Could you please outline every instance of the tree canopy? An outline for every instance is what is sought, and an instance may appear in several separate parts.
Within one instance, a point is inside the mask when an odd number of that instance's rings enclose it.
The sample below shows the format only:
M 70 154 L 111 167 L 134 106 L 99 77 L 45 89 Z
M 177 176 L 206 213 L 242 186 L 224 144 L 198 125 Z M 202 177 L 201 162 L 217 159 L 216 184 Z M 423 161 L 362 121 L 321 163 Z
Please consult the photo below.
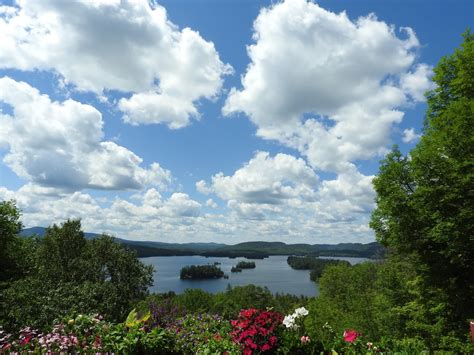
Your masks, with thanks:
M 69 220 L 59 225 L 53 225 L 46 230 L 45 238 L 25 238 L 18 235 L 21 229 L 20 212 L 13 201 L 0 202 L 1 257 L 0 302 L 0 324 L 8 328 L 13 329 L 25 324 L 41 327 L 59 317 L 73 313 L 100 313 L 112 319 L 120 320 L 127 314 L 135 302 L 141 299 L 148 293 L 147 289 L 152 283 L 153 268 L 141 263 L 134 252 L 115 242 L 111 236 L 103 235 L 92 240 L 86 240 L 79 220 Z
M 372 215 L 371 227 L 375 230 L 377 240 L 399 254 L 413 257 L 426 285 L 434 291 L 442 290 L 446 301 L 445 312 L 451 327 L 464 329 L 468 318 L 474 318 L 474 35 L 466 31 L 462 45 L 451 55 L 442 59 L 434 70 L 433 80 L 437 87 L 426 94 L 428 106 L 424 124 L 424 133 L 416 147 L 405 157 L 396 146 L 382 162 L 379 174 L 374 180 L 377 206 Z

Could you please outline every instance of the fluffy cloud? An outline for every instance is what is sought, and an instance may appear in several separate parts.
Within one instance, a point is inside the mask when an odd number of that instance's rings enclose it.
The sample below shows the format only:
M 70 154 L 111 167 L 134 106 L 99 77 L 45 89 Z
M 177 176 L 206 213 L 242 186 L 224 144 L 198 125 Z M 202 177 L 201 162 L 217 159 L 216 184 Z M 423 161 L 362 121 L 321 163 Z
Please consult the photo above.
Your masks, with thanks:
M 23 221 L 28 226 L 47 226 L 53 223 L 60 223 L 69 218 L 80 218 L 83 222 L 84 228 L 88 231 L 113 233 L 119 237 L 131 238 L 136 237 L 144 238 L 149 237 L 150 233 L 154 233 L 153 229 L 171 231 L 177 226 L 189 224 L 200 215 L 201 205 L 186 194 L 180 193 L 174 193 L 168 198 L 163 198 L 157 190 L 152 188 L 136 196 L 138 203 L 132 203 L 124 199 L 117 198 L 111 203 L 102 204 L 97 199 L 86 193 L 80 192 L 70 193 L 58 190 L 54 190 L 38 186 L 32 183 L 28 183 L 15 192 L 0 187 L 0 200 L 15 198 L 19 206 L 23 211 Z
M 407 143 L 411 143 L 416 141 L 422 136 L 419 134 L 415 133 L 415 132 L 414 128 L 408 128 L 410 129 L 405 129 L 403 132 L 403 136 L 402 138 L 403 142 Z
M 37 1 L 33 0 L 18 1 L 18 7 L 1 6 L 0 11 L 0 68 L 13 68 L 28 71 L 39 69 L 57 72 L 64 81 L 79 90 L 107 94 L 107 90 L 116 90 L 133 95 L 120 100 L 119 107 L 125 114 L 125 121 L 135 124 L 146 123 L 165 123 L 171 128 L 179 128 L 188 125 L 191 118 L 200 118 L 195 104 L 202 98 L 211 99 L 220 93 L 224 76 L 232 71 L 231 67 L 221 61 L 213 43 L 205 40 L 195 31 L 188 28 L 180 30 L 167 18 L 166 10 L 160 5 L 144 0 L 100 0 L 94 1 L 82 0 L 74 1 L 52 0 Z
M 278 154 L 273 158 L 266 152 L 258 152 L 249 162 L 239 169 L 231 176 L 226 176 L 222 173 L 212 176 L 212 182 L 209 187 L 204 181 L 200 181 L 196 184 L 198 191 L 206 193 L 213 192 L 223 200 L 231 201 L 233 200 L 245 203 L 256 204 L 276 205 L 281 204 L 286 200 L 294 198 L 311 198 L 312 194 L 313 188 L 318 182 L 317 176 L 311 168 L 306 165 L 305 161 L 286 154 Z
M 163 187 L 171 182 L 171 173 L 161 167 L 158 163 L 154 163 L 147 169 L 141 167 L 142 159 L 126 148 L 109 141 L 103 141 L 103 124 L 102 115 L 93 107 L 70 99 L 63 102 L 54 102 L 46 95 L 41 95 L 38 90 L 23 82 L 18 82 L 6 77 L 0 79 L 0 101 L 11 106 L 12 114 L 0 114 L 0 147 L 7 147 L 7 153 L 4 158 L 4 163 L 8 166 L 20 177 L 39 185 L 75 190 L 86 188 L 107 189 L 139 189 L 149 185 L 155 185 Z
M 269 206 L 280 210 L 272 215 L 264 204 L 255 204 L 239 203 L 231 213 L 221 214 L 201 214 L 201 204 L 182 193 L 174 193 L 167 198 L 162 196 L 158 190 L 152 188 L 132 196 L 130 200 L 113 196 L 96 198 L 85 192 L 71 192 L 39 186 L 32 183 L 28 183 L 15 192 L 0 186 L 0 200 L 15 198 L 23 212 L 22 220 L 26 226 L 47 226 L 53 223 L 60 223 L 69 218 L 80 218 L 85 231 L 101 233 L 105 232 L 121 238 L 173 242 L 207 241 L 233 243 L 250 240 L 275 240 L 289 242 L 327 243 L 348 242 L 369 242 L 374 239 L 367 225 L 366 215 L 360 214 L 358 218 L 344 218 L 335 211 L 331 213 L 339 218 L 324 215 L 319 202 L 302 203 L 299 208 L 290 204 Z M 336 203 L 326 209 L 339 208 Z M 338 191 L 346 197 L 346 191 Z
M 351 220 L 360 218 L 364 219 L 373 208 L 374 206 L 375 193 L 372 186 L 372 182 L 373 176 L 366 176 L 357 171 L 356 167 L 351 167 L 350 169 L 338 175 L 336 179 L 323 181 L 317 195 L 317 200 L 316 207 L 318 212 L 325 216 L 327 220 L 332 221 Z
M 236 214 L 237 218 L 259 220 L 277 220 L 281 222 L 293 219 L 302 223 L 308 218 L 322 222 L 346 221 L 366 218 L 368 213 L 373 208 L 374 198 L 374 192 L 372 186 L 372 176 L 366 176 L 358 172 L 354 166 L 348 168 L 334 179 L 320 182 L 313 169 L 307 165 L 305 161 L 286 154 L 278 154 L 272 158 L 267 152 L 258 152 L 249 162 L 230 176 L 226 176 L 222 173 L 214 175 L 209 184 L 201 180 L 196 185 L 199 192 L 206 194 L 214 194 L 227 203 L 227 207 Z
M 402 88 L 406 93 L 410 95 L 415 102 L 421 102 L 425 101 L 424 93 L 430 90 L 434 89 L 435 85 L 430 79 L 433 74 L 431 67 L 425 64 L 418 64 L 414 71 L 402 74 L 400 79 L 400 83 Z
M 426 65 L 420 65 L 410 72 L 416 57 L 414 52 L 420 45 L 411 28 L 401 28 L 405 38 L 399 38 L 392 27 L 371 15 L 352 21 L 345 13 L 335 14 L 305 0 L 288 0 L 262 10 L 254 24 L 254 43 L 247 48 L 251 62 L 242 78 L 242 90 L 232 88 L 222 112 L 227 115 L 237 112 L 243 112 L 258 126 L 257 134 L 266 139 L 273 139 L 298 150 L 307 157 L 313 167 L 339 173 L 353 168 L 352 161 L 359 159 L 367 159 L 384 152 L 390 136 L 392 126 L 402 120 L 404 113 L 397 109 L 404 106 L 411 97 L 419 101 L 421 91 L 428 86 L 430 71 Z

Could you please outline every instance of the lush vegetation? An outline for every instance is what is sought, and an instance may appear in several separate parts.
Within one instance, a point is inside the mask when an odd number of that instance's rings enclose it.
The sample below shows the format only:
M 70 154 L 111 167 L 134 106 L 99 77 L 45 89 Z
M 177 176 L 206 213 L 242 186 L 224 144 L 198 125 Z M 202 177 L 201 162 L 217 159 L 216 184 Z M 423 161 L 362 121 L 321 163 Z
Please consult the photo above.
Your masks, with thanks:
M 0 270 L 0 324 L 6 328 L 17 329 L 26 324 L 35 327 L 44 327 L 54 320 L 75 312 L 86 313 L 100 313 L 112 320 L 122 320 L 136 302 L 146 296 L 148 287 L 152 284 L 152 267 L 143 265 L 136 257 L 135 252 L 124 248 L 110 237 L 105 235 L 92 240 L 85 240 L 79 220 L 68 220 L 59 226 L 55 225 L 48 228 L 44 238 L 22 238 L 17 235 L 21 227 L 20 213 L 13 202 L 4 201 L 0 203 L 1 254 L 0 260 L 4 264 Z
M 325 267 L 319 280 L 320 296 L 311 299 L 285 295 L 273 295 L 266 289 L 254 286 L 229 288 L 223 293 L 211 294 L 198 290 L 188 290 L 182 294 L 148 295 L 146 291 L 151 282 L 152 270 L 140 263 L 135 254 L 106 235 L 88 241 L 81 232 L 79 220 L 49 227 L 43 239 L 18 237 L 21 228 L 20 213 L 14 202 L 0 201 L 0 325 L 0 352 L 37 353 L 83 353 L 242 354 L 272 353 L 295 354 L 332 353 L 394 353 L 409 354 L 432 353 L 472 354 L 474 350 L 469 334 L 469 320 L 474 318 L 474 172 L 474 37 L 467 31 L 462 46 L 451 56 L 443 59 L 435 70 L 436 89 L 429 93 L 424 135 L 415 149 L 406 157 L 396 147 L 383 161 L 374 184 L 377 195 L 377 207 L 373 213 L 371 224 L 378 240 L 389 250 L 386 259 L 351 266 L 343 262 Z M 305 260 L 293 259 L 294 265 L 311 265 Z M 272 248 L 283 247 L 277 243 Z
M 224 276 L 224 272 L 218 266 L 214 265 L 192 265 L 190 266 L 186 266 L 181 269 L 180 274 L 180 279 L 191 279 L 189 280 L 198 279 L 220 278 Z
M 316 257 L 305 256 L 305 257 L 290 256 L 287 258 L 287 262 L 293 269 L 304 270 L 310 270 L 310 281 L 318 281 L 322 274 L 324 270 L 327 266 L 332 265 L 344 264 L 350 266 L 349 262 L 342 260 L 321 259 Z
M 464 34 L 464 43 L 451 56 L 443 58 L 435 69 L 433 79 L 438 87 L 427 94 L 428 108 L 425 120 L 424 134 L 416 147 L 406 157 L 395 147 L 382 163 L 379 175 L 374 181 L 377 198 L 377 208 L 374 212 L 371 225 L 379 241 L 391 249 L 395 254 L 408 258 L 416 268 L 416 286 L 420 293 L 419 306 L 429 310 L 436 304 L 438 328 L 459 336 L 464 332 L 467 319 L 474 317 L 474 128 L 474 35 L 468 32 Z

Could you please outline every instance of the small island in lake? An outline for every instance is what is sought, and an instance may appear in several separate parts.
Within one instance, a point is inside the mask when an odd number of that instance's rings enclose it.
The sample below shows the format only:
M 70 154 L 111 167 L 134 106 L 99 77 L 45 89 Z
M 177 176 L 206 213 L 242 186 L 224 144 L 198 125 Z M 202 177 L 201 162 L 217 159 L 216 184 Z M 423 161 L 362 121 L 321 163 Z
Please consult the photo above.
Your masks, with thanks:
M 189 266 L 186 266 L 181 269 L 180 274 L 180 279 L 186 279 L 190 280 L 197 279 L 206 279 L 219 278 L 224 277 L 224 272 L 218 266 L 214 265 L 193 265 Z
M 241 272 L 243 268 L 244 269 L 252 269 L 256 267 L 255 262 L 252 262 L 240 261 L 237 265 L 232 267 L 231 270 L 232 273 L 239 272 Z
M 251 262 L 241 261 L 236 265 L 236 268 L 245 269 L 251 269 L 256 267 L 256 266 L 255 262 Z
M 242 270 L 242 269 L 235 266 L 234 265 L 231 269 L 232 274 L 233 273 L 237 272 L 241 272 Z

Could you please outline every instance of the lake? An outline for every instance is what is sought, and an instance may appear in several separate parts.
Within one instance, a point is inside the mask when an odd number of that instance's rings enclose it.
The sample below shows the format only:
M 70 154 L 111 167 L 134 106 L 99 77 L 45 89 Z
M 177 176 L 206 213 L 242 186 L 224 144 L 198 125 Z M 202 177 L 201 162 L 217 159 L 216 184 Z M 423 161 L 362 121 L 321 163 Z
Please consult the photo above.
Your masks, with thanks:
M 315 296 L 319 293 L 318 285 L 310 280 L 310 270 L 294 270 L 287 263 L 287 256 L 273 256 L 260 260 L 250 260 L 256 263 L 256 269 L 245 269 L 238 273 L 230 273 L 231 267 L 236 265 L 240 261 L 249 259 L 241 258 L 211 257 L 207 258 L 202 256 L 160 256 L 154 257 L 141 258 L 142 262 L 148 265 L 153 265 L 155 269 L 154 278 L 154 285 L 150 288 L 150 292 L 161 293 L 172 291 L 176 293 L 181 293 L 188 288 L 199 288 L 211 293 L 224 291 L 228 285 L 235 286 L 241 286 L 251 284 L 257 285 L 262 287 L 266 286 L 273 293 L 286 293 L 298 295 Z M 188 265 L 199 265 L 212 264 L 219 261 L 219 266 L 229 278 L 198 280 L 181 280 L 179 276 L 181 268 Z M 369 259 L 363 258 L 339 257 L 335 259 L 346 260 L 352 264 L 356 264 Z

